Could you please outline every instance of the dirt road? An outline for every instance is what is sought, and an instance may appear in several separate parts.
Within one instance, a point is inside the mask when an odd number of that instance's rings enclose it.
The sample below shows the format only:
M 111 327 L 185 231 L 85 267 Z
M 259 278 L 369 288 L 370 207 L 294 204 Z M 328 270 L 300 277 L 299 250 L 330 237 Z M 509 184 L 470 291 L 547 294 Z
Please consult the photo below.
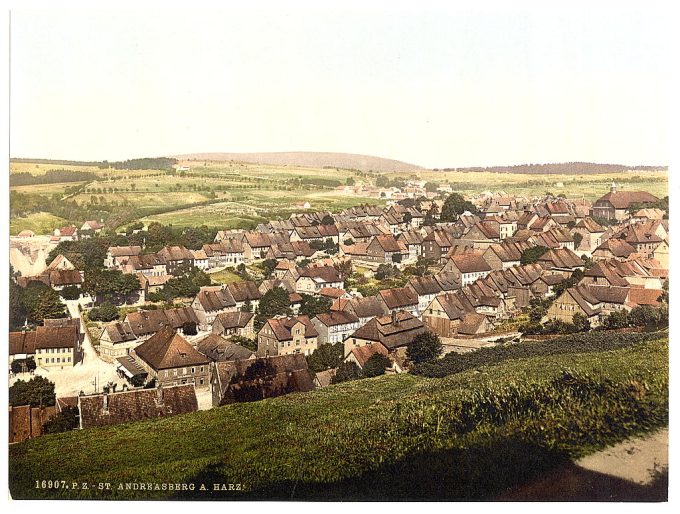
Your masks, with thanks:
M 509 501 L 666 501 L 668 494 L 668 428 L 645 436 L 629 440 L 583 458 L 565 467 L 538 481 L 520 487 L 505 494 L 496 500 Z

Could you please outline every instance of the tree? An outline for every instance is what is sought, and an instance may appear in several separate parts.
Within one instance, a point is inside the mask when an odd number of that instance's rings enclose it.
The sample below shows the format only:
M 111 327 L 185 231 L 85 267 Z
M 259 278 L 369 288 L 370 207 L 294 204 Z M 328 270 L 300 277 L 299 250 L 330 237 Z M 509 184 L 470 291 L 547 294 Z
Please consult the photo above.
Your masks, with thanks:
M 629 326 L 628 312 L 624 309 L 619 311 L 614 311 L 604 318 L 603 322 L 603 326 L 607 329 L 615 329 L 624 328 Z
M 331 384 L 335 384 L 343 382 L 350 381 L 358 379 L 362 377 L 361 371 L 359 367 L 355 362 L 350 361 L 348 362 L 344 362 L 338 366 L 335 376 L 331 380 Z
M 574 248 L 578 248 L 580 245 L 583 239 L 583 235 L 581 233 L 577 232 L 572 235 L 574 242 Z
M 436 193 L 439 187 L 439 184 L 432 182 L 428 182 L 424 185 L 424 188 L 427 192 Z
M 335 220 L 333 218 L 330 214 L 325 214 L 327 215 L 324 215 L 321 221 L 321 225 L 333 225 L 335 224 Z
M 36 369 L 36 365 L 35 361 L 33 357 L 29 357 L 26 359 L 17 359 L 13 360 L 10 367 L 12 372 L 16 374 L 26 372 L 31 372 Z
M 397 267 L 393 265 L 387 264 L 380 264 L 377 269 L 374 277 L 378 280 L 384 280 L 388 279 L 393 278 L 399 275 L 399 271 Z
M 299 310 L 299 314 L 308 316 L 310 319 L 322 313 L 328 312 L 330 309 L 333 301 L 329 298 L 321 296 L 317 297 L 305 294 L 302 294 L 302 301 Z
M 264 294 L 261 298 L 257 309 L 254 324 L 256 332 L 266 323 L 266 320 L 280 315 L 291 315 L 290 300 L 288 294 L 285 289 L 279 287 L 275 287 Z
M 520 262 L 521 265 L 533 264 L 537 262 L 539 258 L 549 250 L 547 247 L 541 246 L 535 246 L 525 250 L 521 253 Z
M 585 332 L 589 331 L 591 327 L 588 318 L 584 314 L 580 313 L 575 313 L 572 318 L 573 327 L 576 332 Z
M 262 265 L 265 278 L 267 278 L 272 274 L 278 263 L 279 262 L 275 259 L 267 259 L 262 262 Z
M 428 331 L 416 336 L 407 347 L 407 358 L 412 362 L 417 364 L 438 358 L 442 354 L 443 348 L 440 338 L 435 334 Z
M 99 306 L 91 309 L 88 314 L 88 318 L 92 321 L 96 321 L 109 322 L 118 319 L 119 315 L 119 311 L 114 305 L 109 302 L 104 302 Z
M 77 429 L 79 426 L 79 411 L 77 407 L 66 407 L 60 412 L 48 420 L 43 426 L 43 432 L 46 434 L 61 433 Z
M 191 321 L 186 321 L 182 326 L 182 331 L 184 335 L 197 335 L 197 325 L 196 323 Z
M 351 186 L 355 185 L 355 179 L 352 177 L 347 177 L 346 181 L 346 185 Z
M 653 326 L 659 324 L 661 316 L 659 310 L 649 305 L 644 305 L 642 306 L 637 306 L 631 310 L 628 316 L 631 325 L 640 327 Z
M 74 285 L 70 285 L 64 287 L 60 292 L 60 296 L 66 300 L 77 300 L 80 296 L 80 288 Z
M 389 182 L 388 178 L 382 175 L 379 175 L 376 179 L 375 183 L 377 187 L 384 187 L 388 186 Z
M 477 211 L 476 207 L 470 202 L 465 200 L 459 193 L 451 193 L 447 198 L 442 208 L 441 217 L 440 215 L 441 221 L 450 222 L 456 221 L 460 215 L 467 211 L 475 214 Z
M 243 304 L 240 309 L 241 312 L 245 312 L 252 313 L 253 311 L 253 309 L 251 301 L 248 298 Z
M 61 318 L 66 316 L 65 306 L 61 301 L 59 294 L 48 286 L 40 282 L 35 281 L 31 281 L 22 292 L 21 302 L 25 310 L 28 321 L 36 324 L 41 323 L 45 319 Z
M 34 407 L 51 406 L 55 404 L 56 396 L 54 383 L 43 377 L 37 375 L 28 381 L 19 380 L 9 388 L 9 404 L 12 406 L 30 405 Z
M 342 363 L 344 350 L 344 344 L 340 342 L 334 344 L 328 343 L 322 344 L 307 357 L 308 367 L 314 372 L 318 372 L 337 367 Z
M 390 359 L 386 356 L 379 353 L 375 353 L 367 360 L 364 366 L 362 371 L 364 377 L 373 377 L 381 375 L 385 373 L 386 368 L 390 367 L 391 363 Z

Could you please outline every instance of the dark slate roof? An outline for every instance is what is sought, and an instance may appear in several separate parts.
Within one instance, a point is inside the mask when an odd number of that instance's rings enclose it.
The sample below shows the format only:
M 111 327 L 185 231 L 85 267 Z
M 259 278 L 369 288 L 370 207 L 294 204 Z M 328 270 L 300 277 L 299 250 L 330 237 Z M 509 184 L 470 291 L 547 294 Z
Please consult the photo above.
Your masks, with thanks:
M 82 428 L 88 428 L 118 424 L 198 411 L 198 404 L 193 384 L 187 384 L 154 389 L 143 389 L 112 393 L 87 396 L 80 396 L 78 400 Z
M 216 334 L 210 334 L 199 342 L 196 348 L 199 352 L 206 356 L 213 361 L 231 361 L 241 359 L 248 359 L 255 354 L 251 351 L 223 337 Z
M 314 385 L 308 369 L 305 356 L 300 354 L 282 355 L 261 359 L 241 360 L 226 362 L 216 362 L 214 371 L 221 393 L 222 403 L 230 403 L 236 401 L 249 401 L 240 394 L 247 388 L 257 389 L 256 399 L 273 397 L 293 392 L 306 392 L 314 389 Z M 248 371 L 252 366 L 261 367 L 267 370 L 267 380 L 249 380 L 245 378 Z
M 401 311 L 396 314 L 394 322 L 392 316 L 385 316 L 372 319 L 352 334 L 351 338 L 361 339 L 381 343 L 390 350 L 407 345 L 418 335 L 427 331 L 422 321 L 405 311 Z

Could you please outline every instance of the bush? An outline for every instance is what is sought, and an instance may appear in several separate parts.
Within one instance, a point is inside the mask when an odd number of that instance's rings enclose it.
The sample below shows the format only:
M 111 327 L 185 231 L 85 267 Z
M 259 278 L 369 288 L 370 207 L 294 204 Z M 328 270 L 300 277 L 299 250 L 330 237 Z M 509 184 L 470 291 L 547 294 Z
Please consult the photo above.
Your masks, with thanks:
M 56 396 L 54 383 L 41 376 L 37 376 L 28 381 L 19 380 L 9 388 L 9 404 L 12 406 L 30 405 L 34 407 L 43 406 L 50 406 L 55 404 Z
M 73 430 L 79 428 L 79 411 L 77 407 L 67 407 L 46 422 L 43 426 L 43 430 L 45 434 L 61 433 Z
M 428 331 L 416 336 L 411 343 L 407 346 L 407 358 L 415 364 L 421 363 L 436 359 L 441 355 L 443 348 L 440 338 L 435 334 Z
M 11 362 L 11 371 L 16 374 L 26 371 L 29 372 L 36 370 L 36 364 L 33 357 L 30 357 L 26 359 L 17 359 Z
M 517 344 L 483 348 L 474 352 L 463 354 L 450 353 L 438 360 L 419 364 L 412 368 L 411 373 L 433 378 L 439 378 L 482 366 L 497 364 L 512 359 L 529 358 L 541 356 L 578 353 L 600 352 L 626 348 L 644 342 L 660 338 L 658 333 L 620 333 L 591 332 L 579 334 L 569 335 L 545 341 L 535 342 L 522 342 Z
M 391 367 L 391 363 L 390 359 L 386 356 L 379 353 L 374 353 L 366 362 L 362 371 L 364 378 L 373 377 L 383 375 L 385 372 L 386 368 Z
M 80 288 L 74 285 L 70 285 L 63 288 L 60 292 L 60 296 L 66 300 L 77 300 L 80 296 Z
M 88 314 L 88 318 L 92 321 L 96 321 L 109 322 L 118 319 L 119 315 L 118 309 L 112 304 L 108 302 L 104 302 L 98 307 L 91 309 Z
M 331 384 L 335 384 L 343 382 L 350 381 L 362 378 L 362 374 L 360 368 L 356 363 L 352 362 L 343 362 L 337 369 L 335 376 L 331 380 Z

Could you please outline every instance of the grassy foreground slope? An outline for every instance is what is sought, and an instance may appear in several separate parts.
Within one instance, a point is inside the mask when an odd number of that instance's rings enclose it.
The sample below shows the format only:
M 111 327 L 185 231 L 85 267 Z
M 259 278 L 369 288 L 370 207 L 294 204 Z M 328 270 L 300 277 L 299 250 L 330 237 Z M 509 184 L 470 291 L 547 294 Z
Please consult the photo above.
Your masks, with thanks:
M 146 422 L 41 437 L 9 448 L 9 485 L 13 498 L 86 498 L 135 499 L 163 498 L 372 499 L 479 499 L 492 498 L 518 484 L 525 483 L 566 462 L 630 436 L 668 424 L 668 344 L 665 338 L 614 351 L 516 359 L 492 366 L 482 366 L 437 380 L 409 375 L 386 376 L 332 386 L 322 390 Z M 197 490 L 185 492 L 125 490 L 125 483 L 194 483 Z M 37 490 L 36 479 L 88 482 L 90 490 Z M 242 484 L 244 492 L 212 491 L 213 484 Z M 110 482 L 112 490 L 92 489 L 100 482 Z M 198 491 L 202 483 L 209 491 Z

